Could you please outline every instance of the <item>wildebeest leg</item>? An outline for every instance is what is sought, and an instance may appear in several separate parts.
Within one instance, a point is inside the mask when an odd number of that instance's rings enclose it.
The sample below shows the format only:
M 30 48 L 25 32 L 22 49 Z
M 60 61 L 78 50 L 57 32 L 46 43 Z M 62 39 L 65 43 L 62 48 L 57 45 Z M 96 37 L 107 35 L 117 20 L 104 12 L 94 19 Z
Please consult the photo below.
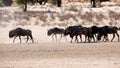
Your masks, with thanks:
M 57 41 L 57 35 L 55 33 L 56 43 Z
M 73 37 L 71 40 L 71 44 L 73 39 Z
M 108 33 L 107 35 L 104 35 L 105 42 L 109 41 L 108 37 Z
M 66 36 L 64 36 L 66 40 L 67 43 L 67 39 Z
M 87 36 L 85 34 L 85 41 L 83 42 L 86 42 Z
M 14 43 L 17 36 L 15 36 L 13 42 Z
M 119 40 L 119 34 L 117 32 L 116 34 L 118 38 L 118 42 Z
M 71 42 L 69 43 L 72 43 L 73 37 L 75 36 L 71 37 Z
M 34 43 L 34 41 L 32 35 L 30 37 L 33 43 Z M 29 41 L 29 36 L 28 39 Z
M 80 39 L 82 43 L 82 36 L 80 35 L 79 34 L 80 38 Z
M 27 35 L 27 39 L 26 44 L 28 42 L 29 38 Z
M 22 43 L 21 39 L 21 35 L 20 37 L 19 35 L 20 43 Z
M 52 36 L 52 40 L 54 41 L 54 33 Z
M 104 42 L 105 38 L 105 36 L 104 36 L 102 41 Z
M 75 39 L 75 43 L 77 40 L 77 44 L 79 42 L 76 34 Z
M 112 42 L 115 37 L 115 34 L 113 34 L 113 37 L 111 41 Z
M 93 36 L 87 36 L 88 40 L 88 42 L 91 42 L 91 37 Z
M 59 40 L 59 42 L 62 38 L 62 33 Z
M 106 36 L 105 40 L 108 41 L 109 41 L 108 36 Z
M 106 36 L 104 36 L 102 41 L 104 42 L 104 39 L 106 43 Z
M 93 40 L 95 43 L 95 38 L 93 34 L 92 38 L 93 36 Z
M 72 41 L 74 37 L 71 33 L 70 35 L 71 41 L 70 43 L 72 43 Z

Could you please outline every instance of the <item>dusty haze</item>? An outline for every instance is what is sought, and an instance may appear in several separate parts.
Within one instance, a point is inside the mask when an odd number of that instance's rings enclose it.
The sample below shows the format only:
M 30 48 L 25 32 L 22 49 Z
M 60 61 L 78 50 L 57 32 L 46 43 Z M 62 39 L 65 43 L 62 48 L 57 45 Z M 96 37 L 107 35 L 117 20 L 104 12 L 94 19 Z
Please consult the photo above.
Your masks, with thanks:
M 49 28 L 56 27 L 66 28 L 67 26 L 74 25 L 82 25 L 88 27 L 95 25 L 99 26 L 108 25 L 115 26 L 119 27 L 120 23 L 119 18 L 120 12 L 120 8 L 119 6 L 115 6 L 109 7 L 111 6 L 107 6 L 100 8 L 93 8 L 82 6 L 76 6 L 77 11 L 70 11 L 68 6 L 61 8 L 53 7 L 56 9 L 54 9 L 50 7 L 42 6 L 44 7 L 36 6 L 30 6 L 32 7 L 28 7 L 29 12 L 22 12 L 20 8 L 18 7 L 4 7 L 0 8 L 0 58 L 0 68 L 119 68 L 120 66 L 120 42 L 117 41 L 117 37 L 116 36 L 113 42 L 106 42 L 86 43 L 70 43 L 70 39 L 68 35 L 67 38 L 67 42 L 64 37 L 60 42 L 54 42 L 51 37 L 47 36 L 47 31 Z M 19 27 L 20 27 L 32 30 L 33 37 L 35 41 L 36 42 L 32 44 L 30 40 L 29 43 L 25 44 L 26 38 L 22 36 L 22 44 L 19 43 L 19 39 L 17 38 L 14 44 L 13 42 L 12 44 L 13 38 L 10 39 L 8 35 L 9 35 L 9 30 L 13 29 Z M 113 35 L 109 35 L 109 39 L 111 39 Z M 119 33 L 120 35 L 120 31 L 118 31 Z M 60 37 L 59 35 L 58 38 Z

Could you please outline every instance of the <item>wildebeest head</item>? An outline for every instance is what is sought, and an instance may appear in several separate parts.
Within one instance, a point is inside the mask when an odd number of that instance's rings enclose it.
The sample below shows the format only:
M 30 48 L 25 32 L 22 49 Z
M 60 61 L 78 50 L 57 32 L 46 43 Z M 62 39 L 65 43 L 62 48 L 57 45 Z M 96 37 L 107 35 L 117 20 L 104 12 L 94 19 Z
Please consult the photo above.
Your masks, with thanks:
M 51 30 L 50 28 L 47 33 L 48 37 L 49 35 L 50 37 L 53 32 L 52 28 Z
M 9 33 L 9 38 L 11 38 L 15 36 L 16 36 L 16 32 L 13 30 L 12 29 Z
M 65 29 L 64 34 L 65 35 L 67 35 L 71 33 L 71 27 L 69 27 Z
M 18 28 L 11 30 L 9 33 L 9 38 L 11 38 L 18 35 L 22 29 L 23 28 Z

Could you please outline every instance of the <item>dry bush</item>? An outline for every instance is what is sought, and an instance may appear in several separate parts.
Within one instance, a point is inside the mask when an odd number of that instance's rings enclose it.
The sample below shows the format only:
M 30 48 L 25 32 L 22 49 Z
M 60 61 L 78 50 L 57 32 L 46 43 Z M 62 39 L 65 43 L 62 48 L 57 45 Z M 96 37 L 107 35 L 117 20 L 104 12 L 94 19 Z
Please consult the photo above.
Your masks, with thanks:
M 89 2 L 91 0 L 62 0 L 62 2 L 66 2 L 64 1 L 71 2 Z M 112 2 L 120 2 L 119 0 L 109 0 Z
M 53 19 L 55 19 L 55 16 L 52 14 L 49 16 Z
M 16 26 L 21 25 L 21 26 L 30 25 L 30 23 L 29 23 L 25 20 L 23 21 L 19 21 L 21 22 L 16 23 Z
M 85 25 L 85 21 L 83 21 L 82 20 L 81 25 Z
M 113 24 L 113 22 L 109 22 L 109 25 L 112 26 Z
M 2 22 L 0 22 L 0 26 L 2 26 Z
M 28 21 L 30 20 L 30 17 L 28 15 L 24 15 L 22 18 Z
M 115 11 L 111 11 L 110 9 L 109 13 L 109 17 L 112 21 L 112 19 L 120 18 L 120 13 L 116 13 Z
M 45 12 L 39 11 L 29 11 L 24 13 L 26 14 L 24 15 L 25 19 L 29 20 L 30 17 L 37 17 L 39 21 L 40 20 L 44 22 L 46 22 L 46 20 L 48 16 L 44 14 L 46 13 Z
M 36 20 L 32 22 L 34 23 L 32 24 L 37 25 L 41 22 L 40 21 L 46 22 L 47 21 L 47 17 L 49 16 L 45 15 L 45 12 L 41 11 L 28 11 L 26 12 L 15 12 L 14 17 L 15 15 L 15 19 L 14 20 L 18 21 L 18 17 L 21 21 L 26 20 L 24 21 L 29 21 L 29 22 L 33 19 L 30 18 L 34 18 Z M 17 25 L 24 25 L 22 26 L 27 25 L 30 24 L 26 22 L 21 22 L 16 24 Z
M 86 12 L 85 14 L 81 15 L 81 19 L 91 22 L 92 22 L 93 14 L 90 12 Z
M 118 13 L 114 11 L 111 11 L 110 9 L 109 13 L 109 17 L 111 21 L 112 22 L 109 22 L 110 25 L 114 25 L 112 24 L 117 25 L 116 19 L 118 19 L 119 21 L 120 17 L 120 13 Z
M 44 22 L 48 21 L 47 20 L 47 17 L 49 17 L 45 15 L 42 15 L 38 16 L 39 20 L 43 21 Z
M 70 5 L 72 6 L 68 7 L 68 11 L 78 11 L 78 10 L 75 5 Z
M 58 15 L 58 16 L 60 19 L 60 21 L 68 20 L 68 19 L 76 17 L 72 14 L 70 13 L 69 13 L 62 15 Z
M 89 2 L 91 0 L 62 0 L 63 3 L 68 2 L 66 3 L 74 2 L 78 2 L 82 3 L 85 2 Z
M 72 14 L 69 13 L 67 14 L 57 16 L 60 18 L 60 22 L 61 21 L 67 20 L 72 17 Z
M 111 1 L 103 2 L 102 1 L 101 6 L 106 6 L 104 5 L 111 6 L 119 6 L 120 4 L 120 0 L 109 0 Z M 67 4 L 72 2 L 83 3 L 90 3 L 90 0 L 62 0 L 63 3 Z
M 97 22 L 93 22 L 93 24 L 97 26 L 98 25 L 99 25 L 101 24 Z
M 97 16 L 96 17 L 97 21 L 103 21 L 101 20 L 106 19 L 105 15 L 104 15 L 100 13 L 95 15 Z

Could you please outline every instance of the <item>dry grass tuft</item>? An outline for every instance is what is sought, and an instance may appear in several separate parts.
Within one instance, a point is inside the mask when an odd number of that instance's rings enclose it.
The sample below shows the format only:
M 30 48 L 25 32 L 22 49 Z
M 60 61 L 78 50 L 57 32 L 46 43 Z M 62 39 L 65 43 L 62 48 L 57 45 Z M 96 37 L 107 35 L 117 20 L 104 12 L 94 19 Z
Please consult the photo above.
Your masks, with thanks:
M 39 17 L 38 15 L 38 19 L 44 22 L 48 21 L 47 20 L 47 17 L 49 16 L 44 15 L 40 15 Z
M 84 20 L 91 22 L 92 22 L 93 14 L 90 12 L 86 12 L 85 14 L 81 15 L 81 19 Z
M 62 15 L 58 15 L 58 16 L 60 19 L 60 21 L 68 20 L 68 19 L 76 17 L 72 14 L 70 13 L 69 13 Z
M 96 17 L 97 21 L 103 21 L 101 20 L 106 19 L 105 15 L 104 15 L 100 13 L 101 14 L 96 14 Z

